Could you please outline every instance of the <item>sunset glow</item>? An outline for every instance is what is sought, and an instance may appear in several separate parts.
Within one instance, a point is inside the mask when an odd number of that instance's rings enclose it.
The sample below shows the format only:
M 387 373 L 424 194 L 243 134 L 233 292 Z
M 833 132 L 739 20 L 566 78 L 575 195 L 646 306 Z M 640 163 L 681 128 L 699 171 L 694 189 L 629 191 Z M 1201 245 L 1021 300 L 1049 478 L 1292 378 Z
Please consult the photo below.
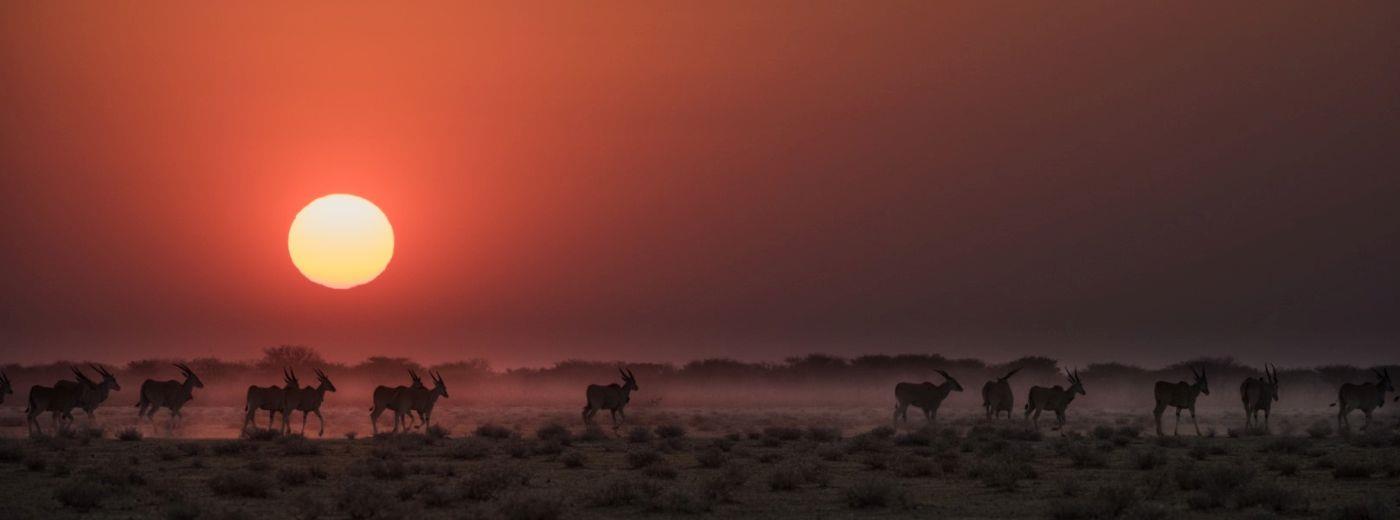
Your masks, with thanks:
M 361 197 L 345 194 L 333 194 L 316 199 L 301 210 L 292 222 L 288 237 L 288 248 L 292 261 L 301 273 L 313 282 L 335 289 L 347 289 L 368 283 L 378 277 L 388 265 L 394 250 L 394 234 L 387 217 L 376 205 Z

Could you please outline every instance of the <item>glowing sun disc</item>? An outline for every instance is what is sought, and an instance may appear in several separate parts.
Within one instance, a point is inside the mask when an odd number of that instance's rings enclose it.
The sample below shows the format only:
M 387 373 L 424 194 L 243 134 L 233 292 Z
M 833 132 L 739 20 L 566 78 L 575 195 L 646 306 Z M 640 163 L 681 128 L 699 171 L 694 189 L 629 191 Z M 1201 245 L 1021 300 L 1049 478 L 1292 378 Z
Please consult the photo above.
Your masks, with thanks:
M 317 284 L 336 289 L 347 289 L 368 283 L 378 277 L 386 268 L 393 254 L 394 238 L 393 230 L 386 215 L 373 203 L 358 196 L 346 194 L 330 194 L 312 201 L 298 213 L 292 223 L 288 236 L 288 248 L 293 263 L 304 276 Z

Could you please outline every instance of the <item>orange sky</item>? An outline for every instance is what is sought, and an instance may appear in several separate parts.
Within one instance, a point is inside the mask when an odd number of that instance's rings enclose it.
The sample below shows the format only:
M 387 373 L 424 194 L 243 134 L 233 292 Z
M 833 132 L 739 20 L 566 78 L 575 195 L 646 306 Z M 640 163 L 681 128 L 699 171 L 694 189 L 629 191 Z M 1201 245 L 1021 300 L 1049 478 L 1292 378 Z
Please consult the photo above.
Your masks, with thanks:
M 431 360 L 483 356 L 505 365 L 578 357 L 676 360 L 710 356 L 773 358 L 800 352 L 938 351 L 1000 359 L 1032 352 L 1066 358 L 1169 360 L 1235 344 L 1242 359 L 1266 355 L 1312 363 L 1321 347 L 1362 360 L 1399 337 L 1400 245 L 1392 206 L 1400 193 L 1400 9 L 1392 3 L 1187 8 L 1168 5 L 843 2 L 529 4 L 506 7 L 240 4 L 11 2 L 0 6 L 0 262 L 0 362 L 203 354 L 244 359 L 270 343 L 307 343 L 342 361 L 386 351 Z M 286 256 L 286 228 L 304 203 L 336 191 L 366 196 L 390 215 L 398 241 L 394 261 L 377 281 L 351 291 L 335 292 L 303 280 Z

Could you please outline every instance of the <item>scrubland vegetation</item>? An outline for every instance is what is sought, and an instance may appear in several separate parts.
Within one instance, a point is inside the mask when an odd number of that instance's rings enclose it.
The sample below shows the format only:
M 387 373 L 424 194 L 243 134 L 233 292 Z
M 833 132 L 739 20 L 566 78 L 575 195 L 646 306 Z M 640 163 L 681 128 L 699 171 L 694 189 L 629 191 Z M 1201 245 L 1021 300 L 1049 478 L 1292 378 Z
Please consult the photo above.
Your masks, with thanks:
M 949 413 L 938 425 L 890 428 L 886 409 L 713 410 L 652 408 L 636 411 L 632 425 L 619 429 L 580 426 L 569 408 L 452 409 L 434 431 L 361 438 L 306 439 L 262 429 L 236 441 L 107 434 L 104 428 L 75 429 L 53 436 L 3 438 L 0 450 L 0 514 L 5 518 L 49 518 L 81 515 L 94 518 L 501 518 L 508 519 L 613 518 L 621 516 L 802 518 L 844 516 L 1085 519 L 1120 518 L 1396 518 L 1400 504 L 1400 434 L 1379 427 L 1369 433 L 1317 435 L 1322 415 L 1278 412 L 1273 434 L 1154 437 L 1147 415 L 1086 411 L 1076 414 L 1065 432 L 1027 430 L 1020 420 L 987 421 L 974 412 Z M 239 421 L 237 411 L 196 410 L 190 422 Z M 1205 414 L 1203 424 L 1224 433 L 1236 414 Z M 327 416 L 338 420 L 358 413 L 337 409 Z

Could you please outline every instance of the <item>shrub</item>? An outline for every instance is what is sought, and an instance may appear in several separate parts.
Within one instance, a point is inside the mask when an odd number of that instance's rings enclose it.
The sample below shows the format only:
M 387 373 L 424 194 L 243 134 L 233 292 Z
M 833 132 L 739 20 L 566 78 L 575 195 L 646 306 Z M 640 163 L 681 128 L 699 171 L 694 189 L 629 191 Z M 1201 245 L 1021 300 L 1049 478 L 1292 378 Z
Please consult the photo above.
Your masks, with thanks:
M 1270 439 L 1260 447 L 1260 451 L 1264 453 L 1269 453 L 1299 455 L 1305 454 L 1312 449 L 1313 443 L 1309 438 L 1301 437 L 1278 436 Z
M 701 485 L 704 495 L 708 500 L 724 502 L 733 502 L 733 493 L 742 488 L 750 476 L 751 472 L 748 468 L 742 465 L 730 463 L 726 465 L 716 474 L 702 481 Z
M 301 436 L 288 436 L 278 440 L 282 455 L 287 456 L 319 456 L 322 452 L 320 445 Z
M 1081 520 L 1103 518 L 1107 516 L 1098 502 L 1088 498 L 1064 498 L 1051 501 L 1048 516 L 1053 520 Z
M 1296 476 L 1301 467 L 1298 462 L 1290 458 L 1274 456 L 1265 461 L 1265 467 L 1270 470 L 1279 472 L 1283 476 Z
M 501 440 L 513 438 L 516 435 L 514 431 L 505 427 L 489 423 L 480 426 L 474 431 L 474 435 L 481 438 Z
M 868 434 L 860 434 L 848 440 L 844 449 L 849 453 L 869 452 L 876 453 L 882 453 L 892 451 L 893 445 L 887 438 Z
M 1306 432 L 1310 438 L 1317 439 L 1321 439 L 1329 437 L 1335 432 L 1331 421 L 1324 419 L 1319 419 L 1310 425 L 1306 430 Z
M 698 451 L 694 456 L 701 467 L 710 468 L 717 468 L 722 466 L 728 458 L 724 452 L 717 448 L 711 447 Z
M 273 484 L 260 473 L 244 469 L 240 469 L 222 473 L 209 480 L 209 487 L 216 495 L 248 498 L 266 498 Z
M 1285 488 L 1272 481 L 1258 481 L 1243 487 L 1236 493 L 1235 502 L 1237 508 L 1249 508 L 1257 506 L 1278 513 L 1284 513 L 1294 511 L 1305 511 L 1308 507 L 1305 495 L 1296 490 Z
M 832 427 L 824 427 L 812 426 L 807 428 L 806 437 L 814 442 L 823 443 L 835 442 L 841 440 L 841 433 L 839 429 Z
M 523 492 L 510 495 L 502 499 L 497 511 L 498 515 L 506 520 L 554 520 L 562 517 L 565 510 L 564 501 L 555 494 L 542 492 Z
M 168 520 L 194 520 L 200 517 L 202 513 L 202 508 L 193 503 L 181 499 L 168 504 L 165 509 L 165 518 Z
M 378 517 L 386 508 L 391 498 L 380 487 L 360 480 L 354 480 L 344 487 L 337 502 L 337 509 L 353 519 L 360 520 Z
M 243 453 L 257 450 L 256 446 L 247 442 L 237 441 L 226 441 L 213 444 L 212 447 L 213 454 L 224 456 L 238 455 Z
M 1105 468 L 1108 464 L 1108 456 L 1105 452 L 1085 443 L 1074 443 L 1069 447 L 1068 455 L 1074 468 Z
M 658 426 L 654 429 L 655 435 L 663 439 L 677 439 L 684 438 L 686 434 L 686 429 L 682 426 L 678 424 L 668 424 Z
M 1110 517 L 1118 517 L 1141 501 L 1134 486 L 1130 483 L 1117 483 L 1103 486 L 1097 490 L 1095 497 L 1100 508 Z
M 536 437 L 542 441 L 555 441 L 565 445 L 569 444 L 572 440 L 572 435 L 568 428 L 558 423 L 549 423 L 536 430 Z
M 629 467 L 633 469 L 639 469 L 661 461 L 663 457 L 659 452 L 651 449 L 640 449 L 631 451 L 625 456 Z
M 488 463 L 480 466 L 466 476 L 460 486 L 461 495 L 466 499 L 478 501 L 490 500 L 494 498 L 500 493 L 514 486 L 523 485 L 528 479 L 529 475 L 517 466 L 501 463 Z
M 133 427 L 129 427 L 120 431 L 117 435 L 117 440 L 128 442 L 133 442 L 142 440 L 143 436 L 139 429 Z
M 628 505 L 648 500 L 660 494 L 660 487 L 653 483 L 626 476 L 617 476 L 604 481 L 591 492 L 587 494 L 585 500 L 586 504 L 595 507 L 604 507 Z
M 561 456 L 560 459 L 567 468 L 583 468 L 587 460 L 586 456 L 582 451 L 576 450 L 571 450 Z
M 679 514 L 697 514 L 710 512 L 713 508 L 713 503 L 703 497 L 688 491 L 676 488 L 671 488 L 659 495 L 653 502 L 653 508 L 661 512 Z
M 771 426 L 764 429 L 763 433 L 765 437 L 773 438 L 785 442 L 798 440 L 802 438 L 804 434 L 803 430 L 795 427 L 775 426 Z
M 1092 436 L 1097 439 L 1102 440 L 1109 440 L 1114 436 L 1115 432 L 1113 427 L 1105 425 L 1099 425 L 1092 429 Z
M 1333 476 L 1337 479 L 1363 479 L 1370 478 L 1372 474 L 1376 472 L 1376 467 L 1368 461 L 1359 459 L 1348 459 L 1333 460 Z
M 306 468 L 289 466 L 280 468 L 276 474 L 277 480 L 281 483 L 288 486 L 298 486 L 303 485 L 309 482 L 313 479 L 312 471 Z
M 583 432 L 578 438 L 579 441 L 588 442 L 598 442 L 606 440 L 609 438 L 607 433 L 601 428 L 595 425 L 588 425 Z
M 112 486 L 98 480 L 87 477 L 78 477 L 66 481 L 53 491 L 54 499 L 65 506 L 84 512 L 100 507 L 102 501 L 116 492 Z
M 1390 520 L 1397 517 L 1396 507 L 1388 501 L 1374 497 L 1362 501 L 1336 506 L 1328 510 L 1325 518 L 1337 520 Z
M 368 475 L 379 480 L 401 480 L 407 476 L 408 470 L 403 461 L 397 458 L 366 458 L 350 468 L 350 473 L 357 476 Z
M 23 452 L 18 444 L 7 439 L 0 439 L 0 462 L 10 462 L 8 463 L 19 462 L 23 457 Z
M 23 462 L 24 467 L 29 471 L 34 472 L 39 472 L 44 470 L 47 466 L 48 462 L 46 458 L 38 456 L 31 456 L 25 458 Z
M 884 439 L 888 439 L 894 436 L 896 432 L 893 427 L 887 425 L 883 425 L 874 428 L 866 433 L 869 435 L 876 438 Z
M 1164 465 L 1168 462 L 1168 457 L 1161 449 L 1157 448 L 1152 449 L 1134 450 L 1129 451 L 1129 460 L 1133 467 L 1140 470 L 1151 470 Z
M 516 459 L 525 459 L 532 455 L 534 446 L 531 442 L 521 439 L 513 439 L 506 447 L 506 453 Z
M 281 429 L 265 428 L 252 428 L 244 431 L 243 434 L 244 438 L 254 441 L 271 441 L 281 436 Z
M 441 440 L 449 438 L 451 433 L 450 429 L 434 424 L 424 430 L 424 434 L 431 440 Z
M 968 476 L 982 481 L 985 486 L 1001 491 L 1009 492 L 1017 489 L 1021 480 L 1036 478 L 1037 474 L 1032 466 L 1022 460 L 1018 460 L 1007 456 L 998 456 L 998 457 L 981 461 L 969 468 Z
M 938 472 L 938 467 L 932 460 L 925 458 L 912 455 L 907 455 L 897 458 L 893 468 L 893 473 L 897 476 L 905 478 L 923 478 L 935 476 Z
M 478 438 L 467 438 L 456 441 L 447 448 L 447 456 L 453 459 L 460 460 L 479 460 L 489 457 L 492 447 L 488 442 Z
M 903 489 L 893 482 L 886 479 L 865 479 L 857 482 L 848 489 L 845 496 L 847 505 L 855 509 L 864 509 L 890 507 L 908 507 L 909 501 L 907 496 Z
M 651 478 L 674 480 L 678 475 L 678 471 L 670 465 L 663 461 L 659 461 L 642 468 L 642 473 Z

